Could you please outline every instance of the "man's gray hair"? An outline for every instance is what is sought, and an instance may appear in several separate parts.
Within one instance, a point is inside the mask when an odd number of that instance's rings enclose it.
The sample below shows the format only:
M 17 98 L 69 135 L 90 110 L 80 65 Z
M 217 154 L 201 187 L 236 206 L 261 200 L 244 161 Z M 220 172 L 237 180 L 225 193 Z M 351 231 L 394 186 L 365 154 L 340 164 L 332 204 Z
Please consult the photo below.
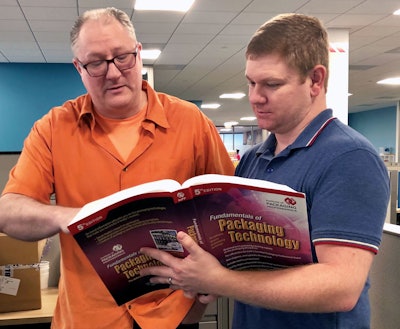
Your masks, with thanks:
M 97 20 L 101 19 L 114 18 L 123 25 L 136 42 L 136 36 L 134 27 L 128 15 L 124 11 L 111 7 L 107 8 L 95 9 L 86 11 L 78 17 L 73 26 L 70 33 L 70 38 L 71 48 L 73 49 L 76 44 L 79 37 L 80 30 L 86 21 L 91 20 Z

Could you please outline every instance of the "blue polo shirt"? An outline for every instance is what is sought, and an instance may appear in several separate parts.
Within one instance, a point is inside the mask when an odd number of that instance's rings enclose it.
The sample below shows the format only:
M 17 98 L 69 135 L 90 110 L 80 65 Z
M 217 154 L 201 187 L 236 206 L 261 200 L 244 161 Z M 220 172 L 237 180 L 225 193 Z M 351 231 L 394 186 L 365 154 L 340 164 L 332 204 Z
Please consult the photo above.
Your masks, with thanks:
M 243 156 L 236 170 L 237 176 L 267 180 L 287 185 L 306 194 L 311 239 L 313 244 L 314 260 L 316 262 L 314 246 L 320 243 L 340 244 L 365 249 L 376 253 L 379 247 L 389 198 L 389 180 L 387 168 L 369 141 L 359 133 L 332 116 L 332 111 L 328 109 L 321 113 L 307 126 L 296 140 L 278 155 L 274 156 L 276 140 L 272 133 L 265 142 L 250 149 Z M 369 328 L 370 316 L 368 293 L 369 284 L 367 281 L 356 307 L 351 312 L 323 313 L 293 313 L 268 310 L 236 302 L 232 329 L 277 329 L 286 328 L 297 329 Z

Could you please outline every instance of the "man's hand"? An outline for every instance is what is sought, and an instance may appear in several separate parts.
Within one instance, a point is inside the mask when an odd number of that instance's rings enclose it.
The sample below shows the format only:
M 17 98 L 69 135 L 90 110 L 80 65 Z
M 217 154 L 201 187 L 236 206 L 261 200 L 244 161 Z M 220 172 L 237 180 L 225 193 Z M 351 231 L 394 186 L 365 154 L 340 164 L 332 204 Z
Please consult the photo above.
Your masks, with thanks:
M 187 234 L 183 232 L 178 232 L 177 237 L 178 241 L 182 244 L 183 248 L 188 251 L 189 255 L 184 258 L 177 258 L 167 252 L 153 248 L 143 247 L 140 251 L 144 254 L 162 262 L 166 266 L 158 266 L 145 268 L 140 271 L 142 276 L 150 275 L 154 276 L 149 280 L 153 283 L 169 283 L 172 289 L 182 289 L 187 297 L 193 298 L 197 297 L 201 303 L 208 303 L 215 300 L 216 296 L 212 295 L 212 285 L 207 278 L 218 276 L 217 272 L 226 270 L 214 256 L 204 250 Z

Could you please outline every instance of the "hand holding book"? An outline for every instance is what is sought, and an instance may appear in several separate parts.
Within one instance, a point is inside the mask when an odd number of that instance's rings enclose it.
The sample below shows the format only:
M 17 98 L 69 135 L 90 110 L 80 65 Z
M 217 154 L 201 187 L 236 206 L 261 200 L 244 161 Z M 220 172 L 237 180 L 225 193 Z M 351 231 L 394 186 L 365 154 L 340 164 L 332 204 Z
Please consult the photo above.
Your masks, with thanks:
M 163 265 L 145 268 L 140 271 L 140 276 L 151 276 L 150 281 L 155 284 L 163 284 L 168 283 L 172 289 L 182 289 L 188 298 L 201 298 L 202 302 L 206 304 L 214 300 L 218 296 L 207 294 L 209 287 L 201 287 L 199 284 L 199 276 L 194 269 L 201 269 L 201 271 L 210 274 L 215 271 L 220 267 L 220 262 L 211 254 L 202 249 L 189 235 L 181 231 L 177 235 L 177 240 L 189 254 L 183 259 L 175 257 L 169 253 L 155 248 L 145 247 L 141 248 L 140 252 L 148 256 L 161 262 Z M 183 283 L 182 277 L 184 277 L 186 282 L 200 288 L 195 291 L 190 289 Z

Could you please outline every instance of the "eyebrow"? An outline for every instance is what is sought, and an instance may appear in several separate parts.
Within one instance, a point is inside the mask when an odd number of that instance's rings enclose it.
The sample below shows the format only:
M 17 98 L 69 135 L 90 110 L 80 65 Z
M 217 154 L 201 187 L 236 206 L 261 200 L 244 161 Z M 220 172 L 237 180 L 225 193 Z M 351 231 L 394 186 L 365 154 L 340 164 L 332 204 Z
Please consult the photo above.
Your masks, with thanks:
M 270 77 L 259 80 L 260 81 L 255 81 L 255 80 L 251 78 L 246 74 L 245 76 L 248 81 L 255 82 L 258 84 L 267 84 L 272 80 L 279 80 L 276 78 Z
M 98 52 L 92 52 L 87 55 L 88 60 L 92 60 L 92 59 L 96 60 L 97 59 L 101 60 L 106 58 L 107 57 L 105 54 Z M 127 50 L 122 50 L 125 48 L 119 47 L 114 49 L 113 50 L 112 48 L 111 53 L 117 53 L 121 54 L 126 52 L 130 52 Z

